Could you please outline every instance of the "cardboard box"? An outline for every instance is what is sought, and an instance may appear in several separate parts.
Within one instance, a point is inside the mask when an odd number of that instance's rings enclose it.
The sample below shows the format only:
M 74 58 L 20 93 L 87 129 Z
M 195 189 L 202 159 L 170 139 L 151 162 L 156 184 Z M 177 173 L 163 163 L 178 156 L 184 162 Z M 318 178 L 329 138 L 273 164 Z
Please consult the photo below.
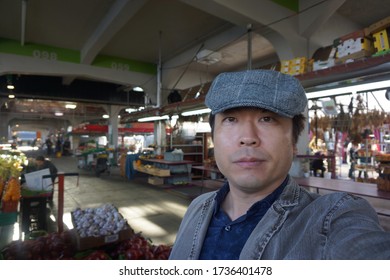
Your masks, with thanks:
M 362 37 L 362 38 L 353 39 L 349 39 L 345 41 L 337 46 L 337 55 L 336 53 L 337 58 L 340 58 L 364 51 L 370 52 L 371 55 L 374 51 L 373 44 L 371 40 Z
M 356 40 L 359 38 L 363 38 L 368 37 L 370 33 L 368 29 L 366 28 L 365 28 L 345 35 L 335 39 L 333 42 L 333 46 L 336 47 L 344 42 L 348 40 Z
M 148 174 L 150 174 L 155 176 L 166 177 L 171 175 L 169 169 L 162 169 L 155 168 L 151 169 L 154 170 Z
M 334 66 L 335 64 L 335 60 L 333 59 L 329 59 L 325 61 L 314 61 L 313 64 L 313 68 L 312 66 L 313 71 L 315 71 L 329 68 Z
M 25 187 L 26 188 L 33 191 L 49 191 L 53 190 L 53 185 L 52 178 L 43 178 L 43 176 L 45 176 L 50 175 L 50 171 L 49 168 L 45 168 L 47 169 L 44 169 L 24 174 L 26 182 Z
M 386 28 L 382 30 L 373 34 L 374 40 L 375 53 L 376 52 L 381 52 L 390 49 L 390 43 Z
M 343 64 L 349 62 L 350 62 L 361 59 L 366 57 L 370 57 L 372 55 L 372 51 L 370 51 L 362 50 L 362 51 L 345 56 L 341 58 L 336 59 L 335 62 L 337 64 Z
M 85 237 L 81 237 L 78 232 L 76 228 L 71 229 L 73 245 L 80 251 L 99 247 L 113 243 L 120 242 L 130 238 L 135 234 L 133 229 L 127 224 L 124 228 L 116 234 L 107 235 L 103 236 L 96 237 L 92 236 Z M 75 227 L 75 223 L 73 217 L 73 211 L 71 214 L 72 219 L 72 223 Z
M 97 237 L 80 237 L 76 229 L 72 229 L 71 231 L 73 239 L 73 242 L 76 247 L 78 251 L 82 251 L 93 248 L 96 248 L 113 243 L 124 241 L 124 240 L 129 239 L 134 235 L 134 231 L 128 226 L 126 229 L 122 230 L 117 234 L 110 235 Z
M 163 185 L 164 183 L 164 179 L 159 177 L 149 177 L 148 179 L 148 183 L 154 185 Z

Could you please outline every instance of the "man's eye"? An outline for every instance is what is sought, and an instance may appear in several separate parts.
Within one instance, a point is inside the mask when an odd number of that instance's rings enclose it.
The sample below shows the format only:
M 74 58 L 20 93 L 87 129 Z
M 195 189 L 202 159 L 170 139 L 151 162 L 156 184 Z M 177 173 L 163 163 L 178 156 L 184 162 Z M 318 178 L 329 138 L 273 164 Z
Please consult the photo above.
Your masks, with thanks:
M 231 122 L 235 121 L 235 118 L 233 117 L 228 117 L 224 120 Z
M 273 118 L 268 116 L 264 117 L 263 116 L 260 120 L 260 121 L 265 122 L 269 122 L 273 121 Z

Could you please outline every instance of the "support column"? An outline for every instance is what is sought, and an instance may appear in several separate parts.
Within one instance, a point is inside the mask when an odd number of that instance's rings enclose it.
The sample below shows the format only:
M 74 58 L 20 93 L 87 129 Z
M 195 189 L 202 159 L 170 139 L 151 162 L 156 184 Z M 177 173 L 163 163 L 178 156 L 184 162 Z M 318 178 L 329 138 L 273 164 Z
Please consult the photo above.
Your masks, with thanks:
M 118 117 L 119 113 L 122 108 L 121 106 L 114 105 L 110 105 L 109 108 L 110 114 L 109 112 L 110 119 L 109 117 L 108 136 L 108 141 L 109 145 L 115 148 L 119 147 L 118 146 L 118 134 L 119 136 L 118 129 L 119 120 Z
M 0 120 L 1 118 L 0 127 L 0 143 L 2 142 L 6 142 L 11 139 L 11 136 L 9 124 L 10 117 L 9 119 L 8 113 L 1 113 L 0 116 L 1 114 Z
M 162 155 L 165 151 L 166 143 L 166 132 L 165 121 L 159 120 L 161 121 L 155 121 L 154 126 L 154 134 L 156 145 L 155 153 L 158 155 Z

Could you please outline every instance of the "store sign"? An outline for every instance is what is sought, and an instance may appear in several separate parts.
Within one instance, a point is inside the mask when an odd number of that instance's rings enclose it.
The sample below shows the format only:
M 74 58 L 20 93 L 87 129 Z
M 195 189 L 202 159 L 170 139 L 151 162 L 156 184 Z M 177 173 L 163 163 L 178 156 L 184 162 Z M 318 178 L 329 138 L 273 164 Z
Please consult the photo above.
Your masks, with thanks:
M 336 105 L 333 99 L 329 99 L 331 100 L 323 100 L 322 102 L 322 106 L 323 110 L 326 115 L 337 115 L 338 113 Z
M 49 46 L 29 43 L 22 46 L 18 41 L 2 38 L 0 38 L 0 53 L 6 53 L 24 56 L 34 57 L 34 58 L 47 61 L 60 61 L 80 64 L 81 59 L 81 55 L 79 51 L 77 51 L 61 48 Z M 129 71 L 156 75 L 156 65 L 149 63 L 126 59 L 102 55 L 98 55 L 93 61 L 92 66 L 108 68 L 118 71 Z

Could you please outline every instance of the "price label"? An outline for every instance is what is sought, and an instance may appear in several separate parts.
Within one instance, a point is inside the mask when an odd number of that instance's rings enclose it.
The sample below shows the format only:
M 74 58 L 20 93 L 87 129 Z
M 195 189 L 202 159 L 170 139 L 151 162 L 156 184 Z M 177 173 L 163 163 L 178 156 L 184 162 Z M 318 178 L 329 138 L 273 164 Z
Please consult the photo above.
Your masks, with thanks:
M 34 51 L 33 49 L 33 57 L 36 58 L 44 60 L 55 61 L 57 61 L 58 57 L 57 53 L 56 52 L 52 52 L 44 50 L 35 49 Z

